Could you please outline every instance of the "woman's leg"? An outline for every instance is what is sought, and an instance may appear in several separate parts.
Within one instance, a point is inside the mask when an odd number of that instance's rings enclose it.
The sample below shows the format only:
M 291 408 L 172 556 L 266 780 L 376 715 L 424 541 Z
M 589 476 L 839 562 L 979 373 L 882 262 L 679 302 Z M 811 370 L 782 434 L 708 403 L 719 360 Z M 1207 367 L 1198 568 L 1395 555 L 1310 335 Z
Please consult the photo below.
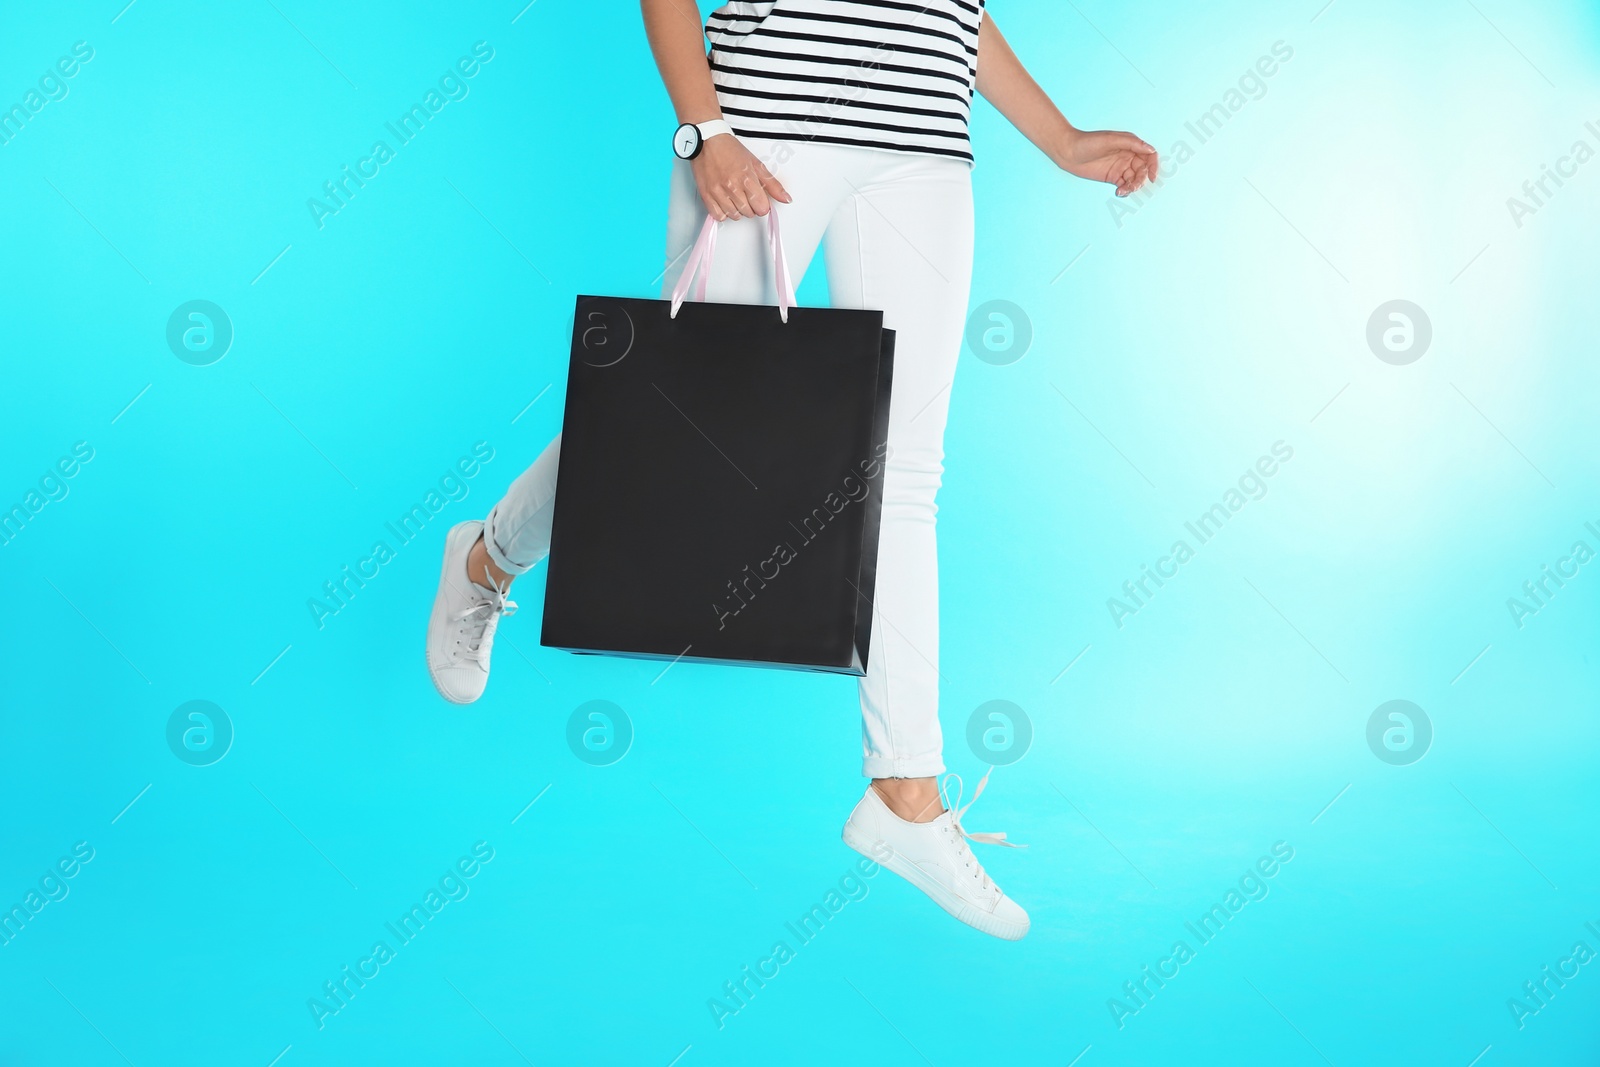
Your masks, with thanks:
M 933 157 L 886 157 L 870 180 L 861 183 L 836 212 L 827 231 L 825 250 L 833 306 L 883 309 L 885 327 L 897 331 L 874 611 L 867 672 L 861 683 L 864 770 L 897 814 L 912 821 L 929 821 L 942 811 L 933 778 L 944 770 L 938 713 L 939 655 L 937 550 L 935 536 L 936 495 L 942 478 L 943 438 L 950 392 L 960 348 L 970 284 L 973 234 L 970 170 L 964 162 Z
M 970 171 L 965 162 L 844 147 L 761 139 L 749 145 L 794 197 L 781 211 L 791 271 L 802 275 L 825 228 L 827 269 L 832 306 L 883 310 L 885 327 L 896 330 L 896 356 L 868 671 L 860 686 L 865 771 L 895 814 L 912 821 L 931 821 L 943 811 L 934 777 L 944 769 L 938 711 L 938 594 L 933 502 L 942 477 L 943 437 L 950 388 L 960 347 L 970 282 L 973 235 Z M 766 263 L 764 220 L 748 219 L 723 225 L 706 298 L 715 301 L 752 302 L 774 300 Z M 674 174 L 674 207 L 669 233 L 669 253 L 682 253 L 694 241 L 704 216 L 687 163 Z
M 485 521 L 482 538 L 474 548 L 468 563 L 469 574 L 474 582 L 488 586 L 485 573 L 501 588 L 548 556 L 552 525 L 560 446 L 559 433 L 546 447 L 535 461 L 512 484 L 505 495 L 493 508 Z
M 879 164 L 836 213 L 827 233 L 826 252 L 833 305 L 883 309 L 885 327 L 897 331 L 873 618 L 867 673 L 860 683 L 864 771 L 873 781 L 846 821 L 842 837 L 849 846 L 910 882 L 956 919 L 990 935 L 1014 941 L 1026 935 L 1031 923 L 1025 910 L 994 884 L 967 844 L 969 839 L 1004 843 L 1004 835 L 968 834 L 959 817 L 961 797 L 942 798 L 934 777 L 944 770 L 938 712 L 938 599 L 935 500 L 943 473 L 943 432 L 962 336 L 970 280 L 973 239 L 969 170 L 962 161 L 912 156 Z

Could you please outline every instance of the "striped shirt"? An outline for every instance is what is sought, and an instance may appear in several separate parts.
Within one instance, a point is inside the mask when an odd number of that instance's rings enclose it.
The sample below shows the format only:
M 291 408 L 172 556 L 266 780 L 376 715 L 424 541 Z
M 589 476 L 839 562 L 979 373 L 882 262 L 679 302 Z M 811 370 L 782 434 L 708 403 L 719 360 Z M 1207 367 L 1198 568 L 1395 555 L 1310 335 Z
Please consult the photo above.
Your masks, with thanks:
M 954 157 L 972 162 L 968 129 L 984 0 L 754 0 L 726 3 L 708 16 L 705 32 L 711 46 L 709 61 L 724 116 L 740 136 L 785 138 Z

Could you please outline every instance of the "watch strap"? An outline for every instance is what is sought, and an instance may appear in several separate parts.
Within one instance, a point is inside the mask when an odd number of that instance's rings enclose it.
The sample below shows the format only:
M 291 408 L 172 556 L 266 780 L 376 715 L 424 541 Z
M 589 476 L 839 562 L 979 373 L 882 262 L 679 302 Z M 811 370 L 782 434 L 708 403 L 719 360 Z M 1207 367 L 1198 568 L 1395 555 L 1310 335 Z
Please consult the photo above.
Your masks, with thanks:
M 718 119 L 695 124 L 700 132 L 702 142 L 718 135 L 734 135 L 734 131 L 730 123 L 722 119 Z

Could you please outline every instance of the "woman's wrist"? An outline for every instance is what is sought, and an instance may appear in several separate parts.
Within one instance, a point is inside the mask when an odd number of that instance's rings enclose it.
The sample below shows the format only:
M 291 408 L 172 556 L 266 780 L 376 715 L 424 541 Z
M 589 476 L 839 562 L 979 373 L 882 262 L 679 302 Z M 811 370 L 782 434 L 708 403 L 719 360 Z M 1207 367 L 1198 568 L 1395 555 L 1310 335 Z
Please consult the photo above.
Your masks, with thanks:
M 1075 151 L 1081 132 L 1068 121 L 1063 118 L 1058 129 L 1054 131 L 1048 143 L 1046 154 L 1059 168 L 1066 170 L 1075 156 Z

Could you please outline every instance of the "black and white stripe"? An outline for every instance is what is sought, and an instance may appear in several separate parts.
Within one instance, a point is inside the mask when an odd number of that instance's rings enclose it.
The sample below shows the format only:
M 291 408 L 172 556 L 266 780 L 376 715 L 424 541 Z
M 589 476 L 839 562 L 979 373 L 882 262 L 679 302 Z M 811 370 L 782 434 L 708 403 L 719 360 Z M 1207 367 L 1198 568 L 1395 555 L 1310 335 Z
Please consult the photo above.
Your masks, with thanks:
M 968 128 L 984 0 L 755 0 L 726 3 L 708 16 L 705 33 L 712 46 L 709 60 L 724 115 L 740 136 L 773 137 L 956 157 L 972 162 Z

